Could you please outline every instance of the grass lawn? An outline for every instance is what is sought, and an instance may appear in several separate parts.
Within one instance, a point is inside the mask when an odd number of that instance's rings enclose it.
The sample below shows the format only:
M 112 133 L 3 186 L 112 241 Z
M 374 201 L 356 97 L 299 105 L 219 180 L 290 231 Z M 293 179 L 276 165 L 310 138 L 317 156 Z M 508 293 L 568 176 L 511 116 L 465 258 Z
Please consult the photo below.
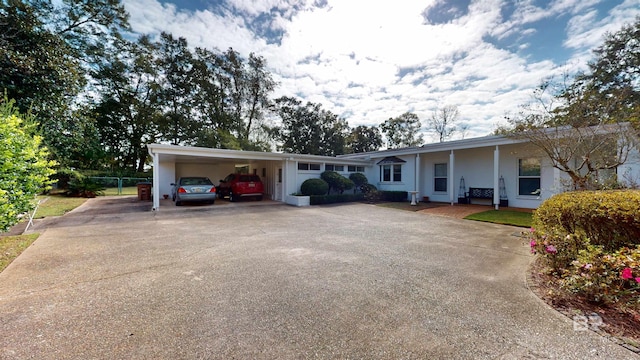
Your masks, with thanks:
M 532 217 L 532 213 L 508 210 L 490 210 L 466 216 L 465 219 L 495 223 L 523 227 L 531 227 Z
M 137 195 L 137 186 L 133 186 L 131 187 L 123 187 L 122 189 L 122 193 L 118 195 L 118 188 L 108 188 L 104 191 L 104 195 L 106 196 L 123 195 Z
M 0 272 L 4 270 L 9 264 L 29 246 L 30 246 L 32 242 L 36 240 L 39 234 L 35 233 L 34 234 L 13 236 L 8 236 L 0 237 Z
M 59 216 L 63 215 L 84 203 L 88 199 L 84 198 L 78 198 L 68 197 L 61 195 L 46 195 L 44 196 L 39 196 L 38 199 L 46 201 L 41 203 L 37 210 L 35 218 L 42 218 L 50 216 Z

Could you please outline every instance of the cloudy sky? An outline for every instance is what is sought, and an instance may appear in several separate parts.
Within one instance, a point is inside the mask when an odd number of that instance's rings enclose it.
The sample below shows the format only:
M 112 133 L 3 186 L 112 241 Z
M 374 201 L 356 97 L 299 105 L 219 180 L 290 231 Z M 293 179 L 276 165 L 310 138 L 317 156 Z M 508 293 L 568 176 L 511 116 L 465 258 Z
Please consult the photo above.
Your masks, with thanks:
M 408 111 L 416 113 L 424 125 L 435 109 L 454 104 L 460 111 L 459 122 L 469 125 L 468 137 L 488 135 L 507 113 L 517 112 L 519 105 L 529 101 L 533 90 L 544 79 L 552 75 L 582 69 L 592 56 L 591 50 L 600 45 L 606 32 L 614 32 L 640 15 L 640 0 L 300 0 L 124 0 L 133 30 L 138 33 L 155 34 L 165 31 L 187 39 L 190 45 L 223 50 L 232 47 L 246 57 L 251 52 L 267 58 L 269 69 L 280 84 L 274 96 L 297 96 L 303 100 L 322 104 L 324 108 L 347 119 L 351 126 L 375 125 Z M 425 134 L 428 140 L 436 139 Z

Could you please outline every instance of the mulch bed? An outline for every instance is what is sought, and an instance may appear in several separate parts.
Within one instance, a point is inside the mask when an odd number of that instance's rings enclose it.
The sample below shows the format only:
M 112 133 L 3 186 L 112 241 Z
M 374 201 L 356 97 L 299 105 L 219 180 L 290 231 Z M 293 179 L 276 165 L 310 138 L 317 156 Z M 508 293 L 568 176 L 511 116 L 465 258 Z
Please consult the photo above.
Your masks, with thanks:
M 575 315 L 588 316 L 596 313 L 602 320 L 602 325 L 592 330 L 611 337 L 614 341 L 636 353 L 640 353 L 640 309 L 624 305 L 625 301 L 613 304 L 596 303 L 575 295 L 561 288 L 554 277 L 545 273 L 539 259 L 535 259 L 532 263 L 529 272 L 528 285 L 535 294 L 549 305 L 568 317 L 573 319 Z

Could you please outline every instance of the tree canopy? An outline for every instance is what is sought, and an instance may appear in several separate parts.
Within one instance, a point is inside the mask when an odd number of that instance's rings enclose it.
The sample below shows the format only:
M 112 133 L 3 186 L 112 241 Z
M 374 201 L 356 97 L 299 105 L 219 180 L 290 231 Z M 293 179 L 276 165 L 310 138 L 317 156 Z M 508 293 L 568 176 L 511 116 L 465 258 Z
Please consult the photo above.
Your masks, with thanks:
M 416 114 L 409 112 L 407 112 L 395 118 L 390 118 L 381 124 L 380 125 L 381 130 L 385 135 L 387 139 L 387 148 L 396 148 L 418 146 L 423 144 L 423 135 L 419 133 L 421 126 L 420 120 Z
M 589 63 L 589 71 L 572 76 L 566 75 L 560 80 L 548 79 L 534 93 L 534 102 L 522 106 L 522 111 L 510 119 L 511 129 L 507 132 L 513 136 L 526 139 L 549 157 L 553 166 L 566 173 L 572 179 L 572 187 L 576 189 L 590 189 L 600 187 L 603 173 L 607 173 L 626 162 L 630 152 L 637 147 L 640 104 L 640 18 L 632 25 L 624 27 L 616 33 L 607 35 L 603 45 L 594 50 L 595 60 Z

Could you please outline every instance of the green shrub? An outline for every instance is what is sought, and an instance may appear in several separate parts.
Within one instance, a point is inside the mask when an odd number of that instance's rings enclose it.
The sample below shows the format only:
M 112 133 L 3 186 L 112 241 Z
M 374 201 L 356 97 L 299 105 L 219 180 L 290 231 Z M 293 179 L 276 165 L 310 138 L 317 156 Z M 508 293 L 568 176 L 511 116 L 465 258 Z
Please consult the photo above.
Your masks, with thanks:
M 105 189 L 102 185 L 95 181 L 89 178 L 83 177 L 79 179 L 74 179 L 69 182 L 68 188 L 65 193 L 67 196 L 74 197 L 80 197 L 93 198 L 99 195 L 103 195 Z
M 57 188 L 63 190 L 68 189 L 69 182 L 75 179 L 84 179 L 85 177 L 83 174 L 75 170 L 65 168 L 61 169 L 58 169 L 55 174 L 51 175 L 50 178 L 52 181 L 57 182 Z
M 572 234 L 589 239 L 590 244 L 603 246 L 605 250 L 615 250 L 623 246 L 640 245 L 640 190 L 612 190 L 610 191 L 591 191 L 569 192 L 556 195 L 543 203 L 536 211 L 533 218 L 534 227 L 547 233 L 555 235 Z
M 570 192 L 557 195 L 544 202 L 535 212 L 533 218 L 533 225 L 528 234 L 532 253 L 539 253 L 548 273 L 558 278 L 561 285 L 566 289 L 591 301 L 600 302 L 614 302 L 627 299 L 636 299 L 636 306 L 640 304 L 637 299 L 640 288 L 640 228 L 640 191 L 634 190 L 592 191 Z
M 314 195 L 310 196 L 310 204 L 313 205 L 329 204 L 336 203 L 353 202 L 360 201 L 364 200 L 364 194 L 333 194 L 331 195 Z
M 561 283 L 564 288 L 585 298 L 590 301 L 610 303 L 625 299 L 636 299 L 640 290 L 640 246 L 633 249 L 624 247 L 610 254 L 604 251 L 603 246 L 588 245 L 585 249 L 581 250 Z
M 355 187 L 354 191 L 355 193 L 355 189 L 359 189 L 362 193 L 362 187 L 368 185 L 368 180 L 366 176 L 364 174 L 360 173 L 352 173 L 349 175 L 349 179 L 354 183 Z
M 334 171 L 326 171 L 321 174 L 321 179 L 325 181 L 329 184 L 329 191 L 333 189 L 334 190 L 341 194 L 346 190 L 353 189 L 354 185 L 353 181 L 350 180 Z
M 302 195 L 308 196 L 317 195 L 322 195 L 327 194 L 329 186 L 327 182 L 322 179 L 318 178 L 314 178 L 312 179 L 308 179 L 303 182 L 301 186 L 301 191 Z
M 380 195 L 380 200 L 384 201 L 397 202 L 403 202 L 408 200 L 408 192 L 406 191 L 379 191 Z

